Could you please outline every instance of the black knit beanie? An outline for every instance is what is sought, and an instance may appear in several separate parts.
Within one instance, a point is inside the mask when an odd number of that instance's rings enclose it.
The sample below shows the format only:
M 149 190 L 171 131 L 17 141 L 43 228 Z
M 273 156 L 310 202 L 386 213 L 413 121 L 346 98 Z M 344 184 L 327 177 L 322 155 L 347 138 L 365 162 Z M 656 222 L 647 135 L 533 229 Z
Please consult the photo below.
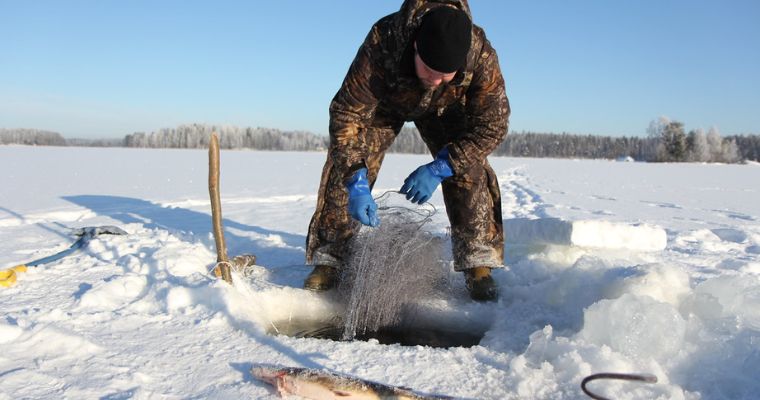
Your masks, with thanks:
M 416 39 L 417 52 L 424 63 L 433 70 L 444 73 L 456 72 L 464 63 L 470 48 L 472 24 L 467 14 L 461 10 L 450 7 L 442 6 L 430 11 L 423 16 L 417 32 Z

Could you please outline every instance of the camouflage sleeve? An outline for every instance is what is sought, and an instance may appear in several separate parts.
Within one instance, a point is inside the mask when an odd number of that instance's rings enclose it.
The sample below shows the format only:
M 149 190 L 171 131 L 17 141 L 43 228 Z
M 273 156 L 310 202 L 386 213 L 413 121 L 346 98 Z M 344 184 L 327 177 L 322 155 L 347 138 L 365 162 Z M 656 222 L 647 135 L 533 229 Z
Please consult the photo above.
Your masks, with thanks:
M 450 159 L 455 175 L 467 170 L 473 165 L 482 163 L 486 158 L 505 138 L 508 130 L 508 121 L 510 113 L 510 108 L 505 89 L 505 84 L 500 69 L 497 54 L 485 37 L 484 42 L 480 55 L 478 63 L 474 69 L 472 82 L 466 94 L 467 132 L 457 140 L 449 144 Z
M 335 167 L 339 169 L 344 178 L 349 178 L 354 171 L 364 166 L 368 151 L 365 142 L 365 134 L 367 126 L 372 119 L 378 102 L 379 93 L 382 89 L 383 75 L 383 70 L 374 59 L 382 53 L 379 47 L 379 36 L 377 26 L 373 26 L 355 57 L 341 86 L 332 101 L 329 108 L 330 116 L 329 132 L 330 136 L 330 152 Z

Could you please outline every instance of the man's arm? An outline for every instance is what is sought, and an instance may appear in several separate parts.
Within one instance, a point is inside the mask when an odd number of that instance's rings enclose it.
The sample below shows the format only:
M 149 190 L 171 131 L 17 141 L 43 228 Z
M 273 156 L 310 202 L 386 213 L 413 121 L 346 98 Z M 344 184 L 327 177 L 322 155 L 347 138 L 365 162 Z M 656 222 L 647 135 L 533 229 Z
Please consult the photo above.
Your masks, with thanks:
M 484 43 L 480 53 L 479 59 L 474 71 L 471 84 L 466 95 L 467 131 L 464 135 L 448 145 L 450 162 L 454 171 L 455 176 L 467 170 L 472 166 L 483 162 L 486 158 L 502 141 L 507 133 L 510 108 L 496 53 L 488 40 L 484 38 Z
M 383 79 L 383 71 L 376 61 L 375 57 L 380 56 L 378 26 L 373 26 L 352 63 L 340 89 L 333 99 L 330 105 L 330 151 L 335 166 L 341 172 L 345 179 L 350 179 L 355 171 L 366 166 L 367 150 L 364 137 L 366 128 L 373 117 L 378 101 L 378 94 L 382 91 Z

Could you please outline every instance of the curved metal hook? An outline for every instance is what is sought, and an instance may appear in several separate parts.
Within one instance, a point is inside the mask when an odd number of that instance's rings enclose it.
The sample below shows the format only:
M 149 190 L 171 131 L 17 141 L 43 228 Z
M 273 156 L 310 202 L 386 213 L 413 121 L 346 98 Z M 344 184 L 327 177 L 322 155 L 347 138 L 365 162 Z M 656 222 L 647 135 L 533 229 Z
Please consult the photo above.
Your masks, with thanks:
M 642 382 L 649 383 L 655 383 L 658 381 L 656 376 L 649 374 L 635 374 L 613 373 L 598 373 L 585 377 L 581 384 L 581 388 L 586 395 L 596 400 L 611 400 L 607 398 L 596 394 L 587 389 L 586 385 L 591 381 L 603 379 L 611 379 Z

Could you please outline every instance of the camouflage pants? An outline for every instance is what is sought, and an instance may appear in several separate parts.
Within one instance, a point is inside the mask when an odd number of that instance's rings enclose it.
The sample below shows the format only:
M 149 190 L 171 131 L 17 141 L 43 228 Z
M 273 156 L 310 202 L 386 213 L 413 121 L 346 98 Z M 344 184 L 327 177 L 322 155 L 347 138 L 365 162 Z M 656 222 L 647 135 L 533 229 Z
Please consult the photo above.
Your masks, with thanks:
M 488 161 L 484 160 L 482 164 L 476 165 L 464 173 L 460 173 L 443 181 L 442 188 L 447 213 L 451 226 L 451 236 L 455 270 L 459 271 L 482 266 L 497 268 L 503 267 L 503 255 L 504 241 L 501 211 L 501 197 L 497 178 Z M 329 153 L 322 174 L 316 210 L 309 227 L 306 256 L 307 262 L 316 265 L 327 265 L 340 268 L 350 239 L 359 229 L 359 222 L 352 219 L 348 212 L 348 193 L 343 184 L 343 176 L 334 167 Z M 392 143 L 401 128 L 401 123 L 391 126 L 371 128 L 364 132 L 369 154 L 366 160 L 370 185 L 374 185 L 386 150 Z M 436 153 L 454 138 L 457 125 L 461 129 L 461 124 L 452 123 L 440 117 L 416 120 L 416 125 L 432 154 Z

